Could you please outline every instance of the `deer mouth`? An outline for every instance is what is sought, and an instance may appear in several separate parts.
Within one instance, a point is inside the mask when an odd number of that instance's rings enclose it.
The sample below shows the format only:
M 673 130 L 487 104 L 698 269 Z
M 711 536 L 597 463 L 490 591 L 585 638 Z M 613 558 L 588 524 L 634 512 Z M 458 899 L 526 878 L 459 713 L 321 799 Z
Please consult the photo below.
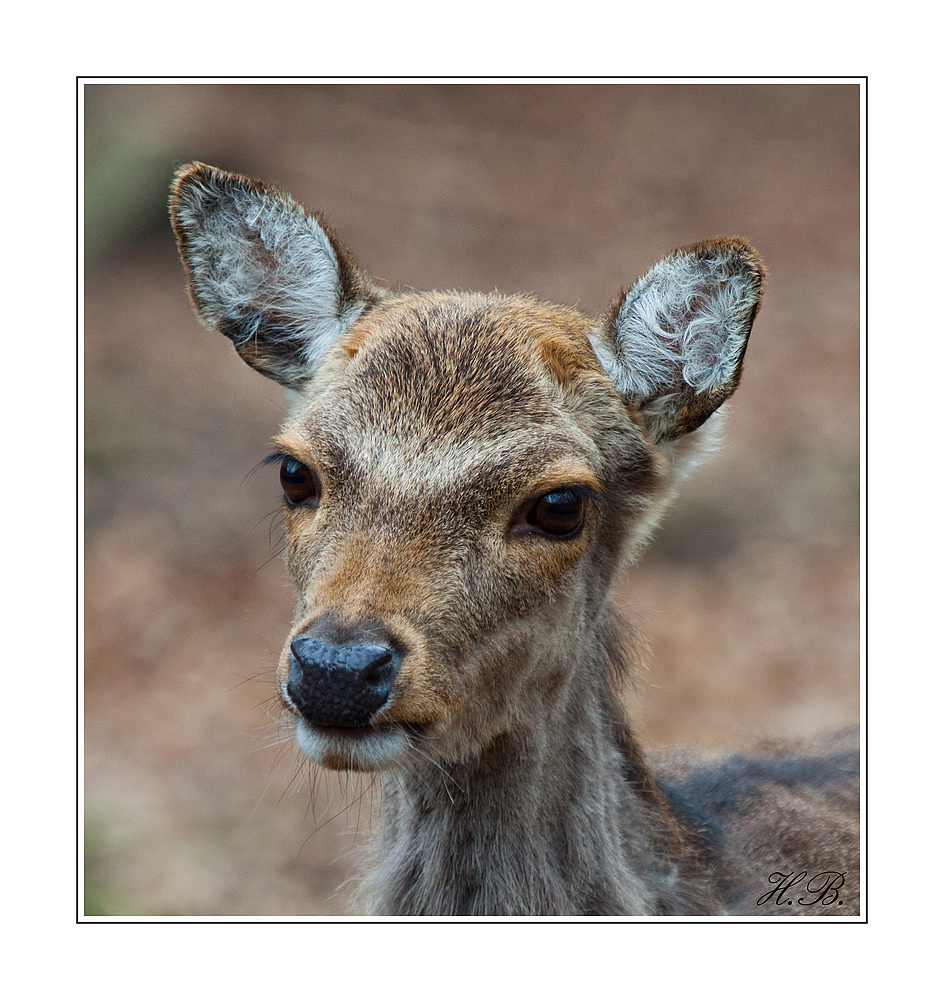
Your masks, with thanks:
M 352 727 L 331 727 L 314 724 L 303 718 L 297 718 L 295 725 L 295 737 L 302 751 L 316 763 L 329 769 L 351 771 L 368 771 L 381 770 L 398 765 L 413 749 L 412 737 L 420 735 L 420 728 L 407 723 L 395 722 L 380 722 L 371 725 Z

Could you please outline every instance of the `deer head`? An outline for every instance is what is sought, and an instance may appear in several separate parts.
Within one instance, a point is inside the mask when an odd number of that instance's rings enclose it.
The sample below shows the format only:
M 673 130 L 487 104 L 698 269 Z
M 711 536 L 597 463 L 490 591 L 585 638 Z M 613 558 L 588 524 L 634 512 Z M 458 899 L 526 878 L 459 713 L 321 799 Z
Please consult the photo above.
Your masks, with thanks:
M 443 759 L 466 759 L 512 728 L 526 729 L 536 717 L 551 718 L 566 691 L 583 682 L 580 664 L 592 662 L 612 577 L 620 561 L 639 552 L 682 474 L 706 444 L 718 408 L 736 389 L 753 320 L 759 306 L 766 272 L 756 253 L 742 239 L 717 239 L 674 250 L 596 318 L 520 295 L 386 291 L 365 276 L 325 223 L 283 193 L 247 178 L 197 163 L 181 168 L 172 187 L 171 214 L 196 311 L 207 326 L 228 336 L 245 362 L 291 391 L 293 408 L 275 442 L 284 496 L 288 565 L 299 599 L 279 667 L 280 692 L 305 753 L 330 768 L 375 769 L 400 765 L 421 738 Z

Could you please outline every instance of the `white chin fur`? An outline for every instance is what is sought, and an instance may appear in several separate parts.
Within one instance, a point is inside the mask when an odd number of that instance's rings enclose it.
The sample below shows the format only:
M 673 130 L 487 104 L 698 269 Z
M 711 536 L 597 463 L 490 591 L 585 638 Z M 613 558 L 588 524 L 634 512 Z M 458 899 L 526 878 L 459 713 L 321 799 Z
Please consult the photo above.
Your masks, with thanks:
M 398 727 L 387 727 L 356 735 L 344 735 L 343 730 L 332 731 L 316 729 L 300 718 L 296 721 L 295 735 L 301 750 L 317 764 L 338 770 L 379 770 L 395 766 L 412 750 L 411 744 L 405 732 Z

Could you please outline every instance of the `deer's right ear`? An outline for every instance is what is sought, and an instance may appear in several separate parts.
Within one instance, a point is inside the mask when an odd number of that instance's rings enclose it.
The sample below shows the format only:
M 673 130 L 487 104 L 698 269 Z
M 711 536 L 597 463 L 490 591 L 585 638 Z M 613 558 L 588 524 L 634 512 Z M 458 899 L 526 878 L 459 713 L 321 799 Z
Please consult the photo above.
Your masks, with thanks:
M 182 260 L 188 272 L 190 297 L 204 325 L 228 336 L 245 363 L 290 389 L 298 388 L 317 363 L 366 306 L 380 299 L 382 293 L 370 284 L 325 225 L 288 196 L 257 181 L 194 162 L 178 170 L 171 188 L 170 213 Z

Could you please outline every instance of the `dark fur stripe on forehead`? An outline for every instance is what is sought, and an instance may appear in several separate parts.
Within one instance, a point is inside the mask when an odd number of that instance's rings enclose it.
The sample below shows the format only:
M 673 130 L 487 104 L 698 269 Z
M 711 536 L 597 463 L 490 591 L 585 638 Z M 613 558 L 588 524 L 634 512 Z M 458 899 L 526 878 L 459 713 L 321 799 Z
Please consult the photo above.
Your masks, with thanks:
M 581 365 L 591 369 L 595 362 L 589 343 L 574 316 L 567 311 L 521 299 L 489 295 L 437 295 L 433 297 L 410 297 L 388 300 L 372 312 L 369 324 L 356 323 L 342 344 L 354 358 L 349 376 L 369 383 L 384 413 L 391 414 L 407 408 L 415 420 L 418 416 L 431 434 L 465 437 L 493 420 L 505 426 L 510 418 L 522 417 L 540 420 L 549 416 L 547 386 L 548 377 L 564 383 Z

